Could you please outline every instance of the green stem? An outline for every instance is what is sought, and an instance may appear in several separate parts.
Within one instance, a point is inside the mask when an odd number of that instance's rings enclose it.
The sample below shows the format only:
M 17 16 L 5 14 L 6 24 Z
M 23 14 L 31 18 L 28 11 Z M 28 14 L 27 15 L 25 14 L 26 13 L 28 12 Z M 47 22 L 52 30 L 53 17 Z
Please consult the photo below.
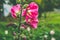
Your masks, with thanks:
M 20 12 L 21 12 L 19 16 L 20 16 L 19 21 L 18 33 L 18 40 L 21 40 L 20 33 L 21 35 L 20 25 L 21 27 L 22 17 L 22 0 L 20 1 L 21 5 L 21 9 Z

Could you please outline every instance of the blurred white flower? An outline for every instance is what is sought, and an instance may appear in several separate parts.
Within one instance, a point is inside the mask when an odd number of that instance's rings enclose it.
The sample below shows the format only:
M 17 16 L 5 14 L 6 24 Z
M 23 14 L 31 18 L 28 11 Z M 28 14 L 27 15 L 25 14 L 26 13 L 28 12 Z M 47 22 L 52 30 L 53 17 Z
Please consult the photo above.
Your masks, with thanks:
M 5 30 L 5 34 L 8 34 L 8 30 Z
M 55 33 L 54 29 L 53 31 L 52 29 L 50 32 L 51 35 L 54 35 Z
M 30 27 L 27 27 L 27 31 L 30 31 Z
M 56 40 L 53 36 L 51 39 L 52 40 Z
M 49 36 L 45 35 L 44 34 L 44 38 L 47 38 Z

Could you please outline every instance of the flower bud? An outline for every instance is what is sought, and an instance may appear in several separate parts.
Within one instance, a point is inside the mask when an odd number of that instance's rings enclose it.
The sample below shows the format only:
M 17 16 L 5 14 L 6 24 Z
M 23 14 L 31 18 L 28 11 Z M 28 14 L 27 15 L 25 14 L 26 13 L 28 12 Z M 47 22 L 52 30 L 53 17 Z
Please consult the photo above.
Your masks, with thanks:
M 23 24 L 22 23 L 20 28 L 25 29 L 27 28 L 26 25 Z

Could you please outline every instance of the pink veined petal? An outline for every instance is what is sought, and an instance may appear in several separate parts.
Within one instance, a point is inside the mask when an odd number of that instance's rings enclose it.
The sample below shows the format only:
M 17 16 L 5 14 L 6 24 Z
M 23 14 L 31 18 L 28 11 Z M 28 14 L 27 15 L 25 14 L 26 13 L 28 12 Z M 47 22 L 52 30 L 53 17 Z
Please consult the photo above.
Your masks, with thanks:
M 30 18 L 37 18 L 38 16 L 38 12 L 36 11 L 30 11 L 30 14 L 29 12 L 25 15 L 28 16 Z
M 26 23 L 30 25 L 31 25 L 32 28 L 36 29 L 38 24 L 38 18 L 36 19 L 29 19 L 27 16 Z
M 11 14 L 13 18 L 16 18 L 16 14 L 14 10 L 12 8 L 11 10 Z
M 28 8 L 34 10 L 35 8 L 38 12 L 38 6 L 35 2 L 31 2 L 28 7 Z
M 17 15 L 16 14 L 12 14 L 13 19 L 14 18 L 17 18 Z
M 20 5 L 18 4 L 13 7 L 13 8 L 15 12 L 21 11 L 20 10 Z
M 30 22 L 29 21 L 29 17 L 27 15 L 25 18 L 26 23 Z
M 15 5 L 17 6 L 19 10 L 21 9 L 20 5 L 21 6 L 20 4 Z
M 23 9 L 22 12 L 22 16 L 26 16 L 27 11 L 25 10 L 27 9 Z
M 31 22 L 31 27 L 35 29 L 37 28 L 38 23 L 34 22 L 32 24 Z
M 33 19 L 30 23 L 31 27 L 35 29 L 37 28 L 38 23 L 38 19 L 34 20 Z
M 36 12 L 31 11 L 31 17 L 33 18 L 37 18 L 38 16 L 38 12 L 34 11 Z

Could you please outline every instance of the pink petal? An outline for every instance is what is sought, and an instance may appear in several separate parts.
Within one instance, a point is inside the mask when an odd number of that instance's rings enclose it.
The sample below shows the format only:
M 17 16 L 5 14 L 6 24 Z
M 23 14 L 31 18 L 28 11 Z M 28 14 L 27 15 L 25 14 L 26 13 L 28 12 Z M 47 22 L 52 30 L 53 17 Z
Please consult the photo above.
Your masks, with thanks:
M 38 5 L 34 2 L 32 2 L 30 3 L 28 8 L 32 9 L 32 10 L 36 9 L 38 12 Z
M 26 13 L 26 9 L 23 9 L 22 12 L 22 16 L 25 16 L 27 12 Z
M 34 20 L 30 22 L 32 28 L 36 29 L 38 24 L 38 19 Z

